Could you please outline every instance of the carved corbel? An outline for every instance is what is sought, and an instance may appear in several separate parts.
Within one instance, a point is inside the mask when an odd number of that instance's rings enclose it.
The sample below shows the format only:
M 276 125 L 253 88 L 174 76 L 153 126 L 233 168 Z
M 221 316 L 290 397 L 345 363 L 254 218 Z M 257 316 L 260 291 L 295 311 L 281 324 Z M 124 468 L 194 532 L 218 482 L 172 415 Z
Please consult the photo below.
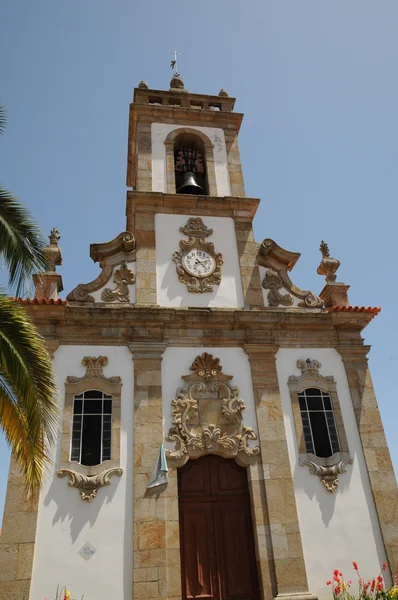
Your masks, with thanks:
M 110 477 L 116 475 L 120 477 L 123 472 L 123 468 L 111 468 L 93 476 L 88 476 L 69 469 L 61 469 L 57 471 L 57 476 L 61 478 L 68 477 L 68 486 L 77 488 L 83 501 L 91 502 L 96 497 L 98 489 L 105 486 L 110 485 L 111 482 Z
M 266 272 L 262 284 L 263 288 L 269 290 L 267 295 L 269 306 L 275 307 L 282 305 L 283 306 L 292 306 L 294 302 L 293 297 L 297 297 L 300 301 L 297 306 L 304 308 L 320 308 L 324 305 L 320 298 L 310 291 L 301 289 L 292 283 L 287 272 L 292 270 L 300 256 L 300 253 L 293 253 L 281 247 L 273 240 L 268 238 L 264 240 L 259 249 L 258 260 L 258 264 L 266 269 Z M 280 293 L 284 289 L 287 293 Z
M 347 460 L 341 460 L 337 463 L 326 466 L 322 465 L 317 462 L 309 461 L 304 461 L 300 462 L 300 466 L 308 466 L 310 473 L 319 477 L 320 480 L 328 492 L 333 493 L 337 490 L 339 483 L 338 475 L 347 472 L 347 465 L 352 464 L 352 458 Z

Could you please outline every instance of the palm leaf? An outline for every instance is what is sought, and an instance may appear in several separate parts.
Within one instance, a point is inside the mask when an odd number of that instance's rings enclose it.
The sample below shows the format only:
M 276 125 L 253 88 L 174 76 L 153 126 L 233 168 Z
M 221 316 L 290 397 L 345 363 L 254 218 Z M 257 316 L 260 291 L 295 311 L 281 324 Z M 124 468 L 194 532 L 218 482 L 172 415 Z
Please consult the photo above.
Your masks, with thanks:
M 6 111 L 4 106 L 0 103 L 0 134 L 4 132 L 5 127 L 6 123 Z
M 0 295 L 0 424 L 23 472 L 29 494 L 33 493 L 40 484 L 44 464 L 47 460 L 46 455 L 49 446 L 54 444 L 58 429 L 59 413 L 57 402 L 56 389 L 51 359 L 44 346 L 44 341 L 22 308 L 3 294 Z
M 36 271 L 43 271 L 46 267 L 46 261 L 42 251 L 44 243 L 39 227 L 34 223 L 28 210 L 15 198 L 0 185 L 0 255 L 9 273 L 9 285 L 17 297 L 29 288 L 31 275 Z

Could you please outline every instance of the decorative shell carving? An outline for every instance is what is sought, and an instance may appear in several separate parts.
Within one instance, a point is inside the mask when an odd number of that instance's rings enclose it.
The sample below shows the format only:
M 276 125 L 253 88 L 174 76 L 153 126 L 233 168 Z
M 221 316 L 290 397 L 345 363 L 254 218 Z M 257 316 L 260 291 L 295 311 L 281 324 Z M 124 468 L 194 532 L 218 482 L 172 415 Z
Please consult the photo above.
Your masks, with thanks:
M 333 493 L 337 490 L 339 482 L 338 475 L 346 472 L 348 470 L 346 468 L 348 464 L 352 464 L 352 458 L 347 460 L 342 460 L 337 463 L 333 465 L 328 466 L 324 466 L 311 461 L 303 462 L 302 461 L 301 466 L 308 466 L 311 474 L 319 476 L 320 480 L 329 492 Z
M 135 277 L 133 273 L 127 266 L 127 262 L 123 261 L 119 269 L 115 270 L 113 280 L 116 285 L 115 289 L 105 288 L 100 297 L 106 302 L 112 302 L 116 301 L 123 302 L 129 302 L 130 298 L 128 285 L 134 284 L 135 280 Z
M 56 472 L 59 478 L 68 477 L 69 481 L 68 486 L 78 488 L 82 501 L 92 502 L 96 495 L 99 488 L 109 485 L 111 482 L 110 477 L 114 475 L 121 476 L 123 472 L 123 468 L 110 468 L 94 476 L 87 476 L 69 469 L 61 469 Z
M 208 453 L 216 453 L 228 458 L 238 456 L 244 463 L 251 457 L 258 455 L 260 451 L 259 447 L 249 447 L 248 441 L 258 439 L 252 428 L 244 426 L 242 412 L 245 408 L 244 402 L 239 396 L 239 389 L 229 383 L 233 376 L 222 374 L 222 368 L 218 359 L 207 353 L 196 357 L 190 368 L 192 374 L 181 377 L 187 384 L 177 390 L 177 397 L 171 401 L 172 407 L 173 425 L 166 439 L 175 442 L 175 450 L 166 450 L 167 457 L 183 464 L 191 457 L 198 457 Z
M 189 240 L 179 240 L 180 250 L 173 253 L 173 260 L 176 264 L 176 269 L 179 281 L 187 286 L 188 291 L 195 293 L 213 292 L 213 285 L 219 285 L 221 282 L 223 258 L 221 254 L 215 252 L 213 243 L 205 241 L 205 238 L 212 234 L 213 230 L 206 227 L 201 218 L 189 218 L 184 227 L 180 227 L 180 231 L 189 237 Z M 214 269 L 208 276 L 196 277 L 189 273 L 184 266 L 183 262 L 184 256 L 194 249 L 203 251 L 209 254 L 214 260 Z
M 66 380 L 68 384 L 69 383 L 78 383 L 87 379 L 91 378 L 95 378 L 100 379 L 109 383 L 121 383 L 121 378 L 118 376 L 106 377 L 103 372 L 103 368 L 108 364 L 108 358 L 105 356 L 94 357 L 90 356 L 85 356 L 82 360 L 82 365 L 86 367 L 86 373 L 82 377 L 74 376 L 67 376 Z

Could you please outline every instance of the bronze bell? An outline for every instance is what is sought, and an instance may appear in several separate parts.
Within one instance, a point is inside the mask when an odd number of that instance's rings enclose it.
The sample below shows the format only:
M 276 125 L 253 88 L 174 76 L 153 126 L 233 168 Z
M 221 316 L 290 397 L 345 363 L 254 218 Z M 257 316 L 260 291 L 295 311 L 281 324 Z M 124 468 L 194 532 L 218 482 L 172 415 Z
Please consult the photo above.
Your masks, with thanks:
M 195 173 L 188 171 L 183 174 L 183 180 L 182 185 L 178 188 L 178 193 L 196 195 L 204 194 L 202 188 L 197 182 L 195 178 Z

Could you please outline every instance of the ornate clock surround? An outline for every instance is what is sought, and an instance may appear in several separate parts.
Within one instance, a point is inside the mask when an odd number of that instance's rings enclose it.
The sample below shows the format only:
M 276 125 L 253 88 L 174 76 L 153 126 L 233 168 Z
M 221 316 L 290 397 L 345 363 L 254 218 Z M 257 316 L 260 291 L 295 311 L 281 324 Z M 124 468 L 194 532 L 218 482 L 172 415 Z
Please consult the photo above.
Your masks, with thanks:
M 208 229 L 200 217 L 190 217 L 184 227 L 180 227 L 180 231 L 190 238 L 187 240 L 179 240 L 180 250 L 173 253 L 173 260 L 176 264 L 176 270 L 180 282 L 186 285 L 189 292 L 198 293 L 213 292 L 213 285 L 219 285 L 221 282 L 223 258 L 221 254 L 215 252 L 213 242 L 205 242 L 205 238 L 209 236 L 213 233 L 213 229 Z M 201 276 L 200 275 L 194 276 L 187 270 L 184 264 L 184 257 L 194 249 L 205 252 L 211 256 L 214 260 L 215 265 L 214 269 L 209 275 Z

